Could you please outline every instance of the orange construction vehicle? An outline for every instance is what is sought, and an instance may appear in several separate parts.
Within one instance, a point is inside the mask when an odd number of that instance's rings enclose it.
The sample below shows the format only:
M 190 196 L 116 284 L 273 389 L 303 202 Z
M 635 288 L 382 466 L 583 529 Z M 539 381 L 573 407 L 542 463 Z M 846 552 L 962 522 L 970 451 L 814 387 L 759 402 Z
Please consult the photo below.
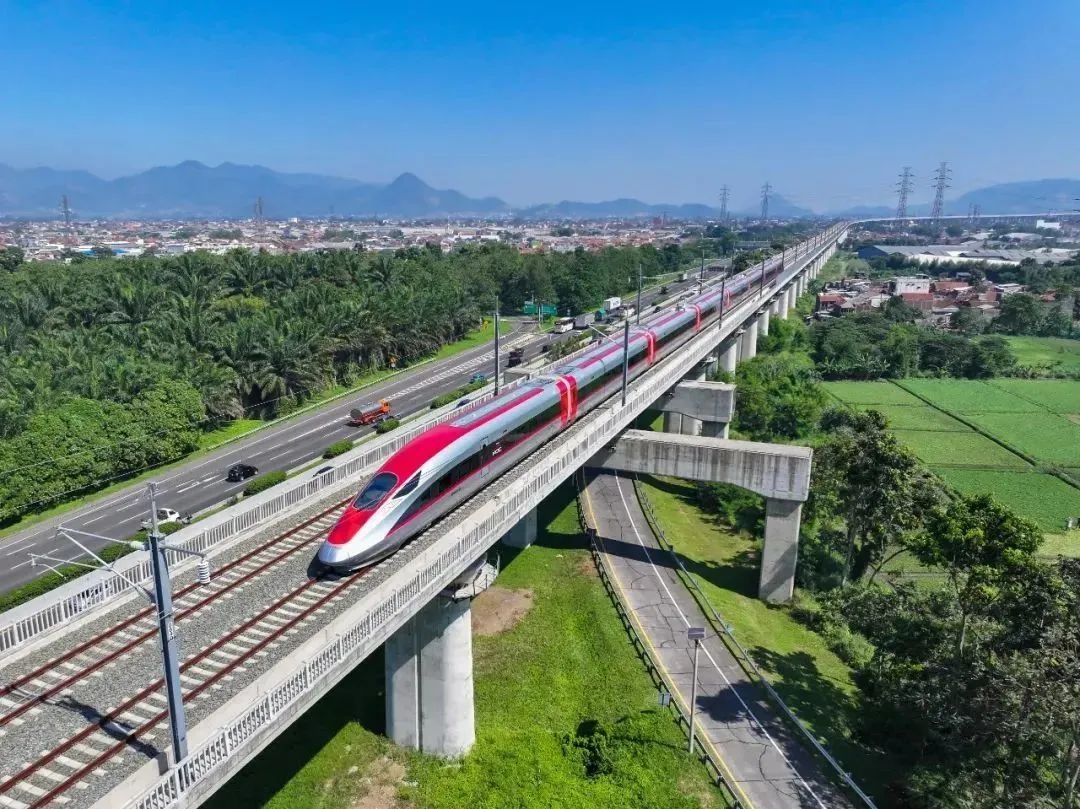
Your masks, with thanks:
M 390 418 L 391 412 L 390 402 L 387 400 L 380 400 L 378 404 L 366 404 L 351 410 L 349 422 L 350 426 L 358 426 L 373 425 Z

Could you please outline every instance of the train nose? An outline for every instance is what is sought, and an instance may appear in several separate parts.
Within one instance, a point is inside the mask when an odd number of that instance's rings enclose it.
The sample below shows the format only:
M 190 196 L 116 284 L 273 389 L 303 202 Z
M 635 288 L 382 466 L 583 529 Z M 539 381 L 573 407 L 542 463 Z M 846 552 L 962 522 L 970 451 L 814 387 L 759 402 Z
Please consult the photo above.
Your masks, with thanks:
M 318 554 L 318 561 L 329 567 L 338 568 L 345 566 L 350 558 L 350 554 L 346 546 L 336 546 L 324 542 L 320 548 Z

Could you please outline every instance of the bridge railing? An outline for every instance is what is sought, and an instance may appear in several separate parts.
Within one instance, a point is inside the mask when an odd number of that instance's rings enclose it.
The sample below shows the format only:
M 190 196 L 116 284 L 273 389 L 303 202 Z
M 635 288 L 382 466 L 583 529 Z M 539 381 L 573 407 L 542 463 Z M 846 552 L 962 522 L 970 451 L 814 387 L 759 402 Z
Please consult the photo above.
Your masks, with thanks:
M 703 329 L 671 356 L 630 384 L 625 406 L 615 397 L 595 410 L 460 508 L 461 518 L 437 524 L 380 565 L 370 576 L 375 583 L 325 629 L 335 637 L 307 660 L 298 661 L 292 671 L 246 707 L 143 794 L 126 805 L 135 809 L 163 809 L 182 803 L 209 774 L 224 764 L 237 768 L 258 750 L 262 734 L 278 717 L 301 702 L 314 699 L 382 643 L 408 619 L 479 558 L 524 515 L 610 442 L 656 399 L 656 391 L 668 389 L 684 377 L 716 345 L 716 329 Z M 764 299 L 754 295 L 725 315 L 722 336 L 760 307 Z M 781 283 L 801 269 L 793 267 Z

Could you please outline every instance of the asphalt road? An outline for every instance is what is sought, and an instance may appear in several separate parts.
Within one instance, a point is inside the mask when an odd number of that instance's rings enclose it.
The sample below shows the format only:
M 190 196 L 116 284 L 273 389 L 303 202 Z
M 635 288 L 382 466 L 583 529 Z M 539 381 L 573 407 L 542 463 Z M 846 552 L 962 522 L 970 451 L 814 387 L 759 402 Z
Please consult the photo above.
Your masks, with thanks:
M 225 475 L 230 466 L 241 462 L 255 466 L 260 474 L 276 470 L 292 470 L 316 461 L 328 445 L 340 439 L 361 437 L 373 428 L 347 426 L 348 412 L 359 403 L 389 399 L 395 416 L 405 416 L 428 408 L 432 399 L 465 384 L 474 372 L 494 370 L 491 345 L 472 348 L 445 360 L 405 371 L 399 376 L 263 430 L 162 472 L 158 478 L 158 508 L 171 508 L 182 514 L 195 514 L 218 505 L 241 492 L 247 482 L 228 482 Z M 30 565 L 31 552 L 72 561 L 84 556 L 55 531 L 59 524 L 115 539 L 124 539 L 135 533 L 149 513 L 146 482 L 137 483 L 60 516 L 13 533 L 0 540 L 0 592 L 5 592 L 34 578 L 46 569 Z M 527 338 L 525 361 L 535 358 L 545 344 L 573 337 L 575 332 L 560 335 L 522 334 L 531 324 L 516 320 L 510 333 L 503 337 L 503 344 L 521 345 Z M 668 285 L 668 296 L 696 286 L 696 279 Z M 661 297 L 656 289 L 642 295 L 643 308 L 656 302 Z M 97 551 L 107 542 L 90 540 L 87 545 Z
M 660 547 L 639 504 L 630 478 L 610 473 L 593 474 L 586 489 L 587 511 L 598 530 L 598 544 L 625 606 L 686 707 L 695 695 L 695 739 L 717 751 L 729 771 L 729 781 L 748 809 L 843 809 L 852 805 L 826 777 L 789 727 L 782 721 L 757 684 L 751 680 L 720 637 L 713 632 L 699 604 L 681 581 L 670 554 Z M 708 629 L 701 646 L 694 690 L 693 643 L 686 637 L 690 626 Z

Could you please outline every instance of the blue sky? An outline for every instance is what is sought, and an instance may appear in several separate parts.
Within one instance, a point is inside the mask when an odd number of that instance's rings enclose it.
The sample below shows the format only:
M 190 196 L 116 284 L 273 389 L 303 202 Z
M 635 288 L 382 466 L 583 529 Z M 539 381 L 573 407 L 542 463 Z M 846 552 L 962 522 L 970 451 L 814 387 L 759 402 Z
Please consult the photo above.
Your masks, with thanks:
M 187 159 L 263 164 L 280 170 L 313 171 L 380 181 L 411 170 L 435 186 L 500 196 L 517 206 L 540 201 L 636 196 L 648 201 L 714 201 L 721 184 L 731 185 L 735 207 L 750 205 L 765 179 L 789 199 L 820 209 L 891 200 L 897 173 L 904 164 L 916 170 L 916 202 L 930 197 L 930 175 L 939 160 L 951 161 L 956 192 L 995 182 L 1080 175 L 1080 2 L 1067 0 L 1027 4 L 997 0 L 872 0 L 645 3 L 344 3 L 62 0 L 34 3 L 0 0 L 6 74 L 0 82 L 0 163 L 87 169 L 108 177 Z

